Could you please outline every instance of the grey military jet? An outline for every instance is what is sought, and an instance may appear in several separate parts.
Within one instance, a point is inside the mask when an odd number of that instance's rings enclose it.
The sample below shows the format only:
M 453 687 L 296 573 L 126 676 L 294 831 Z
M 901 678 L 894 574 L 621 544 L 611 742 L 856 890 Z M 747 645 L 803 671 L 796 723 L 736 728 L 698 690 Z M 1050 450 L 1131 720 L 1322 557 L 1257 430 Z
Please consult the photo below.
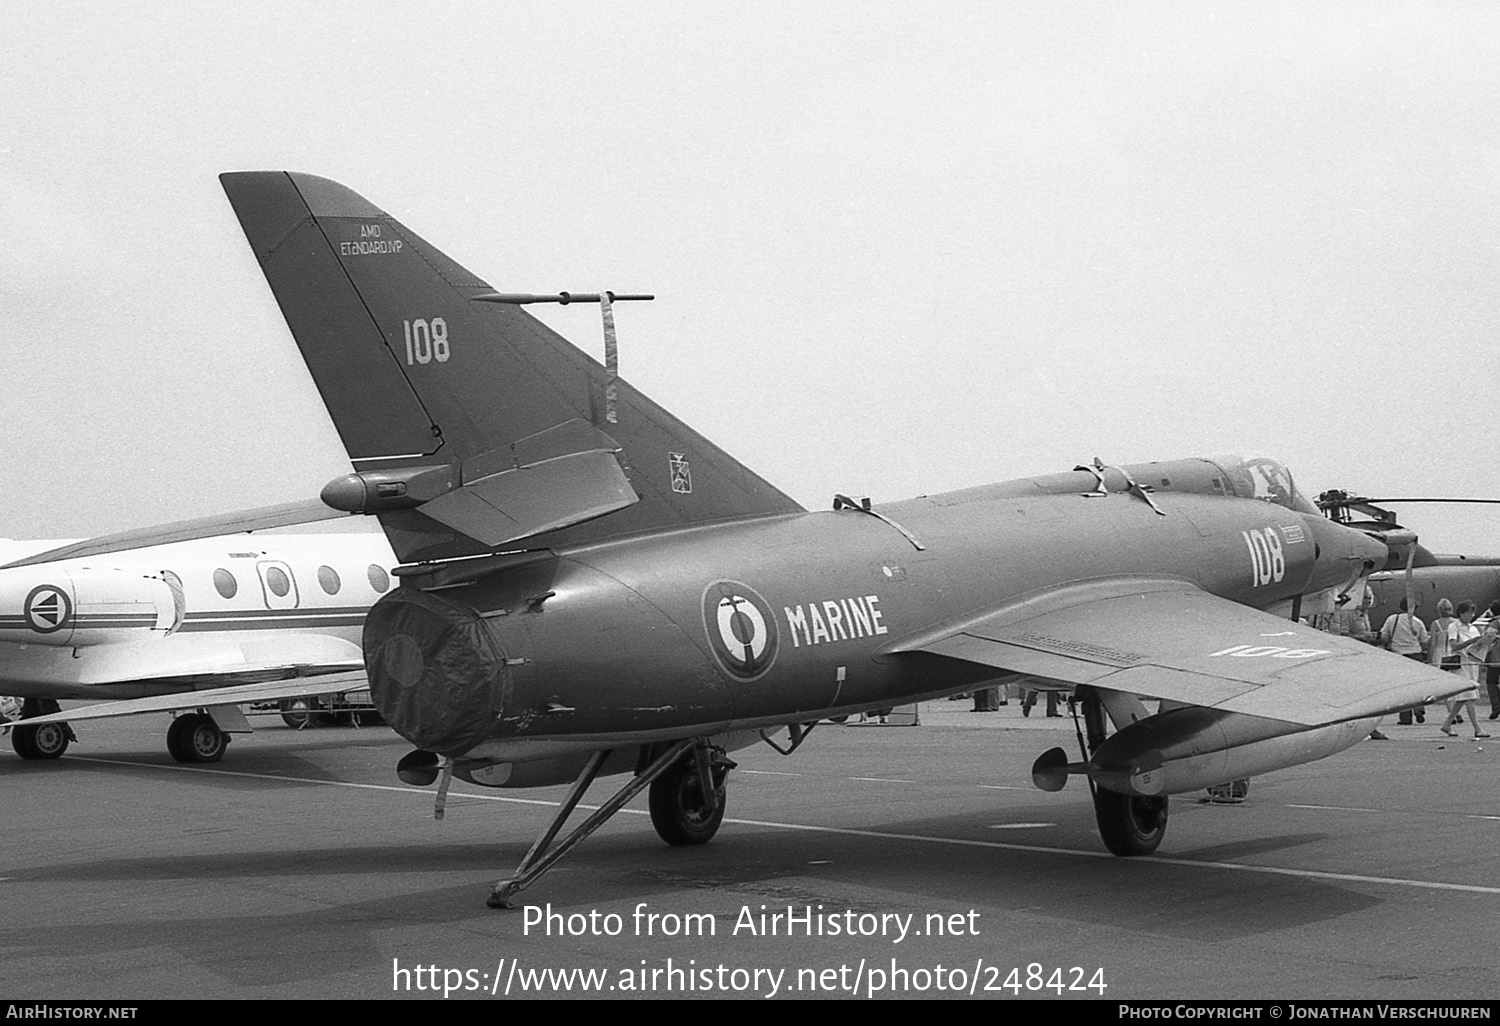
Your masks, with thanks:
M 1324 757 L 1364 738 L 1382 715 L 1456 691 L 1452 676 L 1298 622 L 1302 597 L 1330 591 L 1344 601 L 1392 557 L 1384 541 L 1323 518 L 1273 459 L 1190 459 L 1117 467 L 1096 461 L 1058 473 L 881 506 L 839 495 L 828 510 L 808 511 L 624 381 L 525 312 L 531 302 L 601 302 L 607 316 L 625 296 L 501 293 L 345 186 L 312 175 L 276 171 L 228 173 L 220 179 L 349 453 L 355 471 L 323 489 L 328 507 L 378 517 L 400 561 L 399 586 L 372 606 L 362 637 L 373 698 L 387 721 L 416 747 L 398 766 L 403 780 L 522 787 L 575 782 L 557 816 L 511 877 L 496 884 L 489 902 L 500 907 L 644 788 L 657 831 L 671 845 L 703 844 L 724 817 L 730 750 L 763 740 L 792 750 L 824 719 L 1014 681 L 1071 692 L 1082 723 L 1082 751 L 1043 753 L 1033 769 L 1036 785 L 1054 791 L 1075 775 L 1087 781 L 1104 845 L 1121 856 L 1154 852 L 1167 829 L 1168 796 Z M 592 780 L 627 773 L 628 783 L 560 843 L 553 843 Z

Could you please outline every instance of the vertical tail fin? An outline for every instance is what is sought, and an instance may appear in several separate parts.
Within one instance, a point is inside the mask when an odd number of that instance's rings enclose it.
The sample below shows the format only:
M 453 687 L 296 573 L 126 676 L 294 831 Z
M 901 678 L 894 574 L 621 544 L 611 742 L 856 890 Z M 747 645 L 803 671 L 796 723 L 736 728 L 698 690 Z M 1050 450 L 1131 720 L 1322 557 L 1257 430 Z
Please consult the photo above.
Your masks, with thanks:
M 362 487 L 400 488 L 401 503 L 373 506 L 402 560 L 470 555 L 521 536 L 537 547 L 728 518 L 799 511 L 800 506 L 622 380 L 616 382 L 616 422 L 605 422 L 606 369 L 516 305 L 492 302 L 495 290 L 354 192 L 328 179 L 292 172 L 234 172 L 219 177 L 353 462 Z M 604 480 L 620 469 L 599 454 L 616 448 L 628 485 Z M 514 474 L 546 464 L 547 474 Z M 494 514 L 513 524 L 496 528 Z

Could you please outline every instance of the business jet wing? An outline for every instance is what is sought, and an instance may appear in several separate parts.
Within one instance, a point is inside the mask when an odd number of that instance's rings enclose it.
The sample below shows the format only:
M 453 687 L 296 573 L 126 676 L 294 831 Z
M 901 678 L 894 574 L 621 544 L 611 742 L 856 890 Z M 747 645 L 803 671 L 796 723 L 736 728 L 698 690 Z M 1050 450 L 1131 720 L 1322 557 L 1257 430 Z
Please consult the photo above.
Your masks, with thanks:
M 341 694 L 368 687 L 368 676 L 363 669 L 350 669 L 339 672 L 320 673 L 310 676 L 291 676 L 278 679 L 223 687 L 210 687 L 136 699 L 102 702 L 57 713 L 11 722 L 11 727 L 23 723 L 27 726 L 192 709 L 205 709 L 250 703 Z
M 1311 727 L 1383 715 L 1454 694 L 1472 685 L 1466 680 L 1343 636 L 1336 636 L 1214 596 L 1179 578 L 1106 578 L 1048 589 L 893 642 L 886 653 L 925 652 L 1071 685 L 1089 686 Z
M 21 567 L 232 534 L 299 525 L 345 517 L 352 514 L 331 508 L 320 500 L 304 500 L 130 530 L 84 540 L 30 555 L 5 564 L 0 569 Z

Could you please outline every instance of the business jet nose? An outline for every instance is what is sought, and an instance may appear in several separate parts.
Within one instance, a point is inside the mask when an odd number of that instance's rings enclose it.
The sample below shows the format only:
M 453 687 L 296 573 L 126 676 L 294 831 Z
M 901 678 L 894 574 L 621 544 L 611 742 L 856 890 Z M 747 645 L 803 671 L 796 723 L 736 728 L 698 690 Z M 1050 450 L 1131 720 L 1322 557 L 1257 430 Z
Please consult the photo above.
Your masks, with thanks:
M 511 691 L 510 669 L 498 636 L 475 610 L 451 603 L 432 593 L 404 587 L 391 592 L 372 607 L 364 625 L 363 646 L 373 701 L 388 724 L 420 750 L 452 754 L 466 752 L 484 736 L 503 711 L 504 699 Z

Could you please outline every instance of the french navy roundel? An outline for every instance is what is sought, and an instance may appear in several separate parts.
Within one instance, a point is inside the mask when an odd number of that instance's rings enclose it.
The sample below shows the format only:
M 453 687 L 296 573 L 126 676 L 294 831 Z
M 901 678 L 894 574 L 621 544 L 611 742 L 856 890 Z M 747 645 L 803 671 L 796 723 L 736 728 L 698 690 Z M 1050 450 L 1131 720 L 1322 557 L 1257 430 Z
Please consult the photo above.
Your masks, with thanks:
M 776 618 L 771 608 L 755 590 L 742 583 L 734 581 L 716 581 L 705 589 L 702 605 L 705 630 L 711 647 L 721 667 L 733 677 L 746 681 L 757 679 L 769 670 L 775 659 L 778 647 L 778 634 Z
M 25 620 L 30 628 L 39 633 L 51 633 L 60 629 L 68 622 L 71 612 L 71 602 L 66 592 L 51 584 L 35 586 L 28 594 L 23 607 Z

